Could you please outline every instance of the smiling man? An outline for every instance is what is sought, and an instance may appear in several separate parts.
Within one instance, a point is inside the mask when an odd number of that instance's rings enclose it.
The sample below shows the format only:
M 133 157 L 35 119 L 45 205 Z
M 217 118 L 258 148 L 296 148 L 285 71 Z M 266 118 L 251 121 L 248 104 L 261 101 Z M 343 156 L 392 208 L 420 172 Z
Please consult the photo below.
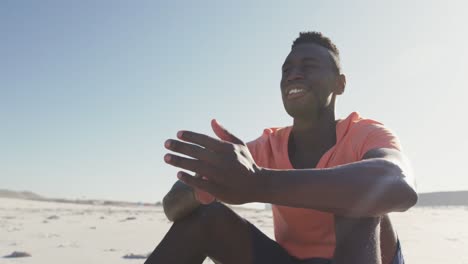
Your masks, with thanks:
M 397 138 L 392 132 L 379 122 L 361 117 L 357 112 L 350 113 L 345 119 L 335 119 L 335 107 L 336 97 L 344 93 L 346 82 L 340 66 L 339 51 L 330 39 L 317 32 L 301 33 L 294 43 L 282 67 L 281 92 L 284 108 L 293 119 L 293 124 L 287 127 L 266 129 L 258 139 L 245 144 L 213 120 L 211 125 L 219 139 L 189 131 L 180 131 L 175 139 L 165 141 L 165 148 L 190 157 L 168 154 L 164 158 L 168 164 L 196 173 L 200 177 L 195 177 L 182 171 L 178 173 L 180 190 L 195 191 L 195 195 L 184 197 L 204 203 L 191 213 L 186 212 L 179 217 L 145 263 L 201 263 L 208 256 L 223 264 L 238 263 L 267 263 L 271 264 L 314 263 L 404 263 L 398 238 L 387 213 L 405 211 L 414 205 L 417 200 L 414 184 Z M 215 199 L 230 204 L 240 204 L 252 202 L 272 203 L 275 239 L 271 239 L 246 220 Z M 176 200 L 168 206 L 176 207 L 188 201 Z M 169 192 L 169 197 L 175 197 L 184 191 Z

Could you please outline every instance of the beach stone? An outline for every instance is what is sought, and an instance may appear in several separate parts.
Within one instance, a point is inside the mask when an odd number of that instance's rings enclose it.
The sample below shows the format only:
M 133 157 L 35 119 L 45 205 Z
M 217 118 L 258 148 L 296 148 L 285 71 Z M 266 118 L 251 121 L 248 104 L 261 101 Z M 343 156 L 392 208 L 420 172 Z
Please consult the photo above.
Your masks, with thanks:
M 9 255 L 4 256 L 4 258 L 16 258 L 27 257 L 31 257 L 31 254 L 30 254 L 26 252 L 15 251 Z
M 138 219 L 135 217 L 128 217 L 126 218 L 125 219 L 120 222 L 122 222 L 134 220 Z
M 147 259 L 149 255 L 147 253 L 146 255 L 142 254 L 135 254 L 131 253 L 129 254 L 128 254 L 122 257 L 122 258 L 127 259 Z

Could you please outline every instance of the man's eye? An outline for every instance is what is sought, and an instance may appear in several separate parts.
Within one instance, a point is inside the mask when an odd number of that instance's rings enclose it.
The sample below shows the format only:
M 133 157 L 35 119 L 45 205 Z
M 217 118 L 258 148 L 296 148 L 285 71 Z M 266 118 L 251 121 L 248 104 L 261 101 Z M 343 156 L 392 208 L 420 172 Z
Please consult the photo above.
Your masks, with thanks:
M 288 72 L 290 68 L 283 68 L 282 71 L 284 73 Z

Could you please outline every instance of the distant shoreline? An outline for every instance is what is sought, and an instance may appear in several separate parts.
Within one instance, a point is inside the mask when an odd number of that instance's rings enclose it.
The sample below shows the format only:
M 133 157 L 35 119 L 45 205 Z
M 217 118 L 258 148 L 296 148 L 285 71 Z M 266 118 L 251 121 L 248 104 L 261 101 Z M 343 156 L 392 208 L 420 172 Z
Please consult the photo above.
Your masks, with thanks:
M 47 202 L 66 203 L 75 204 L 96 205 L 119 206 L 161 206 L 161 202 L 149 203 L 136 202 L 120 201 L 113 200 L 95 199 L 75 199 L 53 198 L 48 198 L 30 191 L 16 191 L 4 189 L 0 189 L 0 198 L 7 198 L 29 200 Z
M 48 198 L 30 191 L 16 191 L 5 189 L 0 189 L 0 198 L 6 198 L 19 199 L 48 202 L 67 203 L 77 204 L 96 205 L 121 206 L 162 206 L 161 202 L 150 203 L 134 202 L 110 200 L 94 199 L 75 199 L 53 198 Z M 468 191 L 446 191 L 444 192 L 438 192 L 420 193 L 416 207 L 464 206 L 468 206 Z
M 418 202 L 416 206 L 422 207 L 427 206 L 468 206 L 468 191 L 448 191 L 444 192 L 437 192 L 423 193 L 419 194 Z

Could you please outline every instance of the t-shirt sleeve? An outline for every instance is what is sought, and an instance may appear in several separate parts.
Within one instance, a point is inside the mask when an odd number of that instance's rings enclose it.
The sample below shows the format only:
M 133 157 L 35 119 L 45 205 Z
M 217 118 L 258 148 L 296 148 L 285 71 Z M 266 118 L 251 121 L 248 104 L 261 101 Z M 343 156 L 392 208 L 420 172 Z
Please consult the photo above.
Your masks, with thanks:
M 265 165 L 262 159 L 262 156 L 264 156 L 266 151 L 265 146 L 269 145 L 268 144 L 268 136 L 269 134 L 267 130 L 264 130 L 264 131 L 261 136 L 253 140 L 246 143 L 247 146 L 256 164 L 260 166 L 265 166 Z
M 372 124 L 365 127 L 364 131 L 366 135 L 361 142 L 358 153 L 359 160 L 361 160 L 364 155 L 370 150 L 380 148 L 388 148 L 395 149 L 399 151 L 402 150 L 400 142 L 398 138 L 392 131 L 381 124 Z
M 274 129 L 267 128 L 263 130 L 263 133 L 257 138 L 247 143 L 247 147 L 249 148 L 250 154 L 252 154 L 252 157 L 257 165 L 263 167 L 269 167 L 269 161 L 272 156 L 271 138 L 272 132 L 273 134 Z

